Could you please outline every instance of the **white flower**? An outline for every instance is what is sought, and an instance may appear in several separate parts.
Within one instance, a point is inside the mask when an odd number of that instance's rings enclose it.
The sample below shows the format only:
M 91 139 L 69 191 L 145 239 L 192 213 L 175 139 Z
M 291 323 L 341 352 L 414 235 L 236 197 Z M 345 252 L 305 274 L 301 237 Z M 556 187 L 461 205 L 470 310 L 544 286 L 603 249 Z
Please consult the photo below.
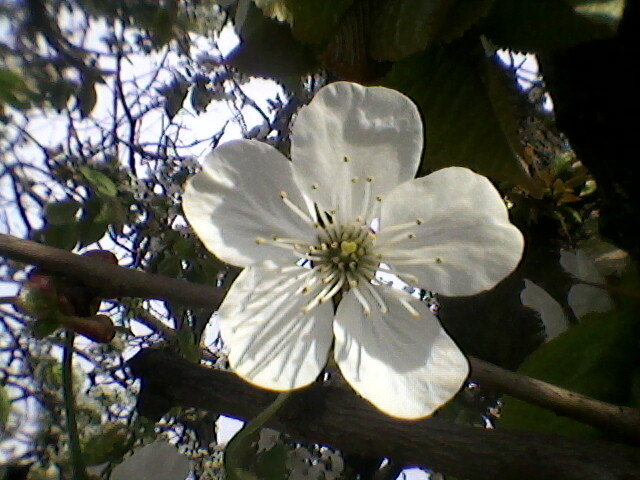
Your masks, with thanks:
M 491 288 L 514 269 L 522 254 L 523 240 L 519 231 L 509 222 L 506 207 L 490 181 L 464 168 L 447 168 L 415 180 L 423 143 L 421 120 L 416 107 L 407 97 L 390 89 L 339 82 L 323 87 L 308 106 L 301 109 L 292 128 L 291 162 L 271 146 L 256 141 L 238 140 L 221 145 L 207 158 L 202 171 L 188 183 L 184 196 L 184 211 L 193 228 L 210 251 L 224 261 L 245 268 L 233 284 L 218 312 L 222 337 L 230 349 L 229 364 L 243 378 L 266 389 L 289 390 L 313 383 L 325 364 L 333 341 L 333 356 L 345 379 L 359 394 L 390 415 L 409 419 L 427 416 L 457 393 L 468 373 L 468 363 L 425 304 L 401 290 L 384 285 L 375 279 L 376 272 L 389 272 L 418 287 L 448 295 L 471 295 Z

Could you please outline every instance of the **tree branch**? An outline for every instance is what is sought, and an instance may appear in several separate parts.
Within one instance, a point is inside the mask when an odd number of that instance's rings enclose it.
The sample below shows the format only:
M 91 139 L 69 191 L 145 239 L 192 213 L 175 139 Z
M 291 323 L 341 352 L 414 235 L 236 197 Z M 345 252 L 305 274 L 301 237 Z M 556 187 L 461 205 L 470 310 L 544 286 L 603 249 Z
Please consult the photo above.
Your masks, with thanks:
M 207 285 L 195 284 L 159 275 L 154 275 L 139 271 L 112 265 L 62 250 L 12 236 L 0 233 L 0 255 L 19 261 L 35 265 L 51 273 L 76 278 L 86 285 L 95 289 L 103 298 L 134 297 L 170 300 L 179 304 L 194 307 L 217 307 L 221 302 L 226 290 Z
M 0 255 L 37 265 L 52 273 L 74 277 L 99 290 L 105 298 L 118 297 L 138 297 L 170 300 L 184 305 L 217 308 L 222 300 L 225 290 L 211 286 L 200 285 L 111 265 L 93 259 L 0 233 Z M 501 392 L 548 409 L 554 412 L 597 427 L 640 444 L 640 412 L 635 409 L 613 405 L 522 375 L 509 371 L 475 358 L 470 358 L 472 380 Z
M 534 433 L 466 427 L 434 418 L 411 422 L 398 420 L 385 415 L 347 389 L 334 385 L 317 384 L 294 393 L 287 406 L 270 425 L 306 442 L 330 445 L 346 452 L 379 458 L 390 457 L 404 465 L 418 465 L 472 480 L 511 480 L 542 479 L 582 480 L 586 478 L 627 480 L 640 479 L 640 471 L 637 467 L 640 450 L 629 447 L 603 442 Z M 232 373 L 196 365 L 167 350 L 148 349 L 140 352 L 129 363 L 135 375 L 143 381 L 138 407 L 145 416 L 158 417 L 174 406 L 197 407 L 245 420 L 252 418 L 273 401 L 276 393 L 251 386 Z

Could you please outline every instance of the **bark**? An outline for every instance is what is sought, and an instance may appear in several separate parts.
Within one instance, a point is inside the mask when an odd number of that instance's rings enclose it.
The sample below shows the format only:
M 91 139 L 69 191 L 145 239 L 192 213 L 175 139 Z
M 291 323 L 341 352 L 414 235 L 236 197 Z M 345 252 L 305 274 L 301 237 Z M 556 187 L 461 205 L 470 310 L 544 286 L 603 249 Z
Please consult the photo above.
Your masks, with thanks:
M 347 389 L 336 385 L 317 384 L 297 392 L 270 426 L 290 434 L 300 441 L 330 445 L 345 452 L 378 458 L 391 458 L 404 465 L 416 465 L 472 480 L 576 479 L 623 480 L 640 479 L 640 470 L 637 463 L 640 458 L 640 450 L 616 444 L 528 432 L 489 430 L 458 425 L 434 418 L 411 422 L 394 419 L 383 414 Z M 143 381 L 139 407 L 144 414 L 157 417 L 173 406 L 195 407 L 241 419 L 251 419 L 274 400 L 275 393 L 253 387 L 232 373 L 196 365 L 166 350 L 147 349 L 137 354 L 130 362 L 133 373 Z

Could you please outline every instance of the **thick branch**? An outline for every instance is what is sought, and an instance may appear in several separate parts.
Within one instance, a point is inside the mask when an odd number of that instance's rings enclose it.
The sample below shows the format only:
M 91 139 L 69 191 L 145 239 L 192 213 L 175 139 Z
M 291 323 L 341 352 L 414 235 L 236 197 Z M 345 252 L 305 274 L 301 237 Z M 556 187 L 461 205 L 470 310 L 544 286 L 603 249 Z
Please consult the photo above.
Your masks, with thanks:
M 457 425 L 434 418 L 413 422 L 401 421 L 386 416 L 346 389 L 330 385 L 316 385 L 295 393 L 282 413 L 271 425 L 303 441 L 334 446 L 348 453 L 352 452 L 377 458 L 390 457 L 406 465 L 417 465 L 469 479 L 486 480 L 510 480 L 543 479 L 582 480 L 586 478 L 631 480 L 640 478 L 640 470 L 636 467 L 640 451 L 629 447 L 601 442 L 524 432 L 489 430 Z M 139 407 L 145 414 L 160 415 L 173 406 L 192 406 L 243 419 L 252 418 L 274 400 L 275 393 L 253 387 L 231 373 L 195 365 L 168 351 L 150 349 L 141 352 L 129 362 L 135 375 L 143 380 Z M 162 408 L 150 413 L 148 401 L 162 399 Z
M 4 234 L 0 234 L 0 254 L 9 258 L 38 266 L 51 273 L 76 278 L 85 284 L 99 291 L 104 298 L 133 297 L 163 299 L 194 307 L 216 307 L 220 304 L 225 293 L 223 289 L 182 281 L 159 275 L 154 275 L 143 272 L 112 265 L 66 251 Z
M 198 306 L 218 308 L 224 294 L 223 290 L 215 287 L 195 284 L 106 264 L 90 258 L 7 235 L 0 234 L 0 254 L 18 260 L 37 265 L 53 273 L 76 277 L 88 285 L 100 290 L 105 297 L 134 297 L 166 299 L 194 307 Z M 498 391 L 543 407 L 560 414 L 597 427 L 640 443 L 640 412 L 634 409 L 616 406 L 590 398 L 538 380 L 506 370 L 471 357 L 472 377 L 478 383 L 489 386 Z

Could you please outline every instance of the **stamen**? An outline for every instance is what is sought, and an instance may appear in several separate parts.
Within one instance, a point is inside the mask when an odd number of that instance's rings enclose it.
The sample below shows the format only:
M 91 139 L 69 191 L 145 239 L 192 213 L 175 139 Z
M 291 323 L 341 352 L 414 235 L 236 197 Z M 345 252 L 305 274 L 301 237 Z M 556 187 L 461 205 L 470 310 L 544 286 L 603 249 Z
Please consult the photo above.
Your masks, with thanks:
M 319 214 L 322 221 L 324 230 L 330 240 L 336 239 L 337 234 L 336 227 L 333 223 L 329 218 L 327 214 L 324 210 L 319 209 Z
M 411 315 L 417 318 L 421 316 L 419 312 L 412 306 L 409 303 L 407 299 L 400 296 L 397 297 L 400 302 Z
M 338 274 L 339 273 L 334 271 L 322 279 L 322 282 L 326 284 L 330 283 Z
M 374 298 L 378 304 L 380 309 L 381 313 L 385 314 L 388 313 L 388 308 L 385 301 L 380 294 L 375 286 L 371 284 L 367 278 L 361 275 L 365 281 L 363 282 L 366 286 L 371 294 Z
M 377 266 L 377 271 L 393 274 L 401 278 L 409 281 L 409 283 L 418 283 L 420 279 L 414 275 L 407 272 L 400 271 L 392 267 L 390 268 L 386 268 L 381 266 Z
M 300 239 L 274 236 L 273 240 L 280 243 L 289 244 L 296 246 L 303 246 L 307 248 L 309 248 L 313 245 L 310 245 L 307 241 Z
M 313 255 L 295 250 L 294 249 L 293 253 L 295 256 L 301 259 L 306 260 L 320 262 L 326 260 L 326 257 L 323 256 Z
M 345 276 L 343 274 L 334 285 L 332 289 L 321 299 L 321 303 L 327 301 L 333 297 L 342 287 L 344 284 L 345 280 Z
M 316 295 L 314 297 L 306 306 L 302 308 L 302 313 L 307 313 L 313 309 L 316 306 L 323 301 L 323 299 L 328 292 L 332 289 L 332 285 L 329 285 L 324 288 Z
M 424 221 L 418 218 L 414 221 L 396 225 L 394 225 L 387 227 L 382 226 L 382 228 L 378 231 L 378 235 L 383 238 L 387 235 L 395 232 L 414 228 L 418 225 L 422 225 Z
M 308 244 L 304 243 L 302 244 L 292 244 L 284 242 L 280 242 L 277 238 L 272 240 L 260 237 L 255 238 L 255 242 L 260 245 L 266 244 L 274 247 L 281 248 L 293 251 L 294 253 L 298 253 L 299 248 L 306 246 L 308 249 Z
M 355 287 L 351 289 L 354 293 L 357 299 L 360 303 L 363 308 L 363 312 L 365 316 L 369 316 L 371 313 L 371 309 L 369 305 L 369 304 L 364 296 L 357 287 Z
M 287 192 L 281 190 L 280 196 L 284 203 L 297 215 L 304 221 L 308 224 L 313 226 L 315 223 L 311 218 L 290 200 L 289 200 Z

